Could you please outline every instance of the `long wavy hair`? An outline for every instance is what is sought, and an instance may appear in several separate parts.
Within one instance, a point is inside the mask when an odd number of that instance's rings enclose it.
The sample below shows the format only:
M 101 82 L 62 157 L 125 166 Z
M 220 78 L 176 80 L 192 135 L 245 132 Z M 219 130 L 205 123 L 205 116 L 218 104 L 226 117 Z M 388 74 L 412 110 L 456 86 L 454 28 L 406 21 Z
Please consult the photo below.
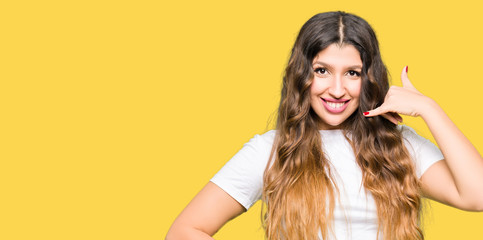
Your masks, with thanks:
M 314 77 L 312 63 L 315 56 L 322 50 L 332 44 L 350 44 L 358 50 L 362 61 L 360 102 L 357 110 L 340 126 L 353 149 L 358 164 L 362 172 L 362 182 L 365 190 L 371 193 L 377 206 L 378 226 L 378 236 L 382 232 L 384 239 L 424 239 L 419 225 L 420 201 L 420 183 L 417 177 L 409 154 L 404 144 L 401 132 L 395 125 L 379 116 L 370 118 L 364 117 L 362 113 L 375 108 L 382 104 L 389 87 L 387 70 L 380 56 L 379 46 L 375 33 L 368 23 L 360 17 L 342 12 L 328 12 L 315 15 L 302 26 L 294 45 L 285 72 L 276 128 L 277 132 L 268 165 L 264 174 L 264 183 L 262 195 L 263 203 L 262 212 L 264 228 L 268 239 L 318 239 L 319 231 L 325 240 L 333 230 L 334 208 L 339 191 L 333 179 L 329 162 L 322 148 L 322 141 L 318 127 L 321 120 L 311 108 L 310 101 L 310 87 Z

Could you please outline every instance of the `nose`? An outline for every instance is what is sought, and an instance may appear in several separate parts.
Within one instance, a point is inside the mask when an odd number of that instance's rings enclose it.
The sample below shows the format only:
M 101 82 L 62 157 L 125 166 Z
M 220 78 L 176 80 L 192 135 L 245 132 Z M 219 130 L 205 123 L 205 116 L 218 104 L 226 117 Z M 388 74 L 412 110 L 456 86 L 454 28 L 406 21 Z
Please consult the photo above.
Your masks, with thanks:
M 335 99 L 342 98 L 345 94 L 345 90 L 344 83 L 342 77 L 338 76 L 336 76 L 332 79 L 331 84 L 331 85 L 328 92 L 332 97 L 337 98 Z

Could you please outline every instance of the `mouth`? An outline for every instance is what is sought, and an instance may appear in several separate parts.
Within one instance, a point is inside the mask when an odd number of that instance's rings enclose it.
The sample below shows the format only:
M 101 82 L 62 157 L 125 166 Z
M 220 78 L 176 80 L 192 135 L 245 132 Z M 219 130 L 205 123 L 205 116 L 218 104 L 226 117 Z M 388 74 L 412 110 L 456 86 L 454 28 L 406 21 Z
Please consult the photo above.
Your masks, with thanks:
M 348 104 L 350 101 L 350 99 L 337 99 L 321 98 L 323 104 L 327 111 L 331 112 L 332 113 L 338 113 L 342 112 L 347 108 Z

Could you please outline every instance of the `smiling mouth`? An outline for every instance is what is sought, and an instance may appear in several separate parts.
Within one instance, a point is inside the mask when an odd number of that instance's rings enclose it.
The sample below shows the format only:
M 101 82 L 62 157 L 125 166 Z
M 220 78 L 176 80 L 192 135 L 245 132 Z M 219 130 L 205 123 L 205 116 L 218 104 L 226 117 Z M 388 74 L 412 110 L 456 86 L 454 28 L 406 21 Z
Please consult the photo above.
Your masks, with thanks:
M 335 113 L 339 113 L 345 110 L 345 109 L 350 101 L 350 99 L 329 99 L 321 98 L 321 99 L 323 102 L 324 107 L 330 112 Z

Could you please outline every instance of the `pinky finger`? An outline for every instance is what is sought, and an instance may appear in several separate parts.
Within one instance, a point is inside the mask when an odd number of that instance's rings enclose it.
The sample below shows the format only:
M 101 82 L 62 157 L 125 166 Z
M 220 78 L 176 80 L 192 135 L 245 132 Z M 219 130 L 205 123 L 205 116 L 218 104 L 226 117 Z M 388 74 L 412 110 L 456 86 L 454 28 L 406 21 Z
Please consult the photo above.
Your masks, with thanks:
M 393 116 L 389 113 L 385 113 L 381 115 L 381 116 L 385 118 L 391 122 L 396 125 L 398 124 L 398 120 Z
M 391 114 L 397 121 L 402 123 L 403 122 L 403 118 L 397 113 L 393 112 Z

